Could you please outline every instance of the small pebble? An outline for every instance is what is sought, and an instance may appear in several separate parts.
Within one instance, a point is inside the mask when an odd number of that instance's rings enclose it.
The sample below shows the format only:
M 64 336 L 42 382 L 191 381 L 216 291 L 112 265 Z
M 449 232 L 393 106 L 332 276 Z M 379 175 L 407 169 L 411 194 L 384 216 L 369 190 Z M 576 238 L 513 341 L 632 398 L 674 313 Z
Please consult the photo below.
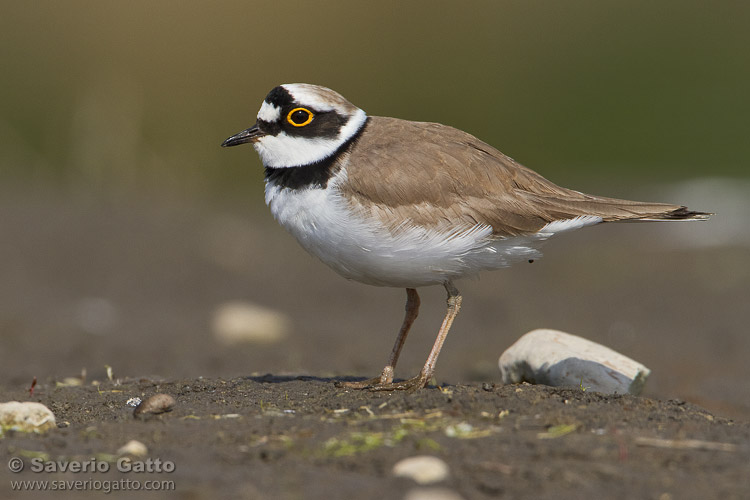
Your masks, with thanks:
M 44 433 L 50 429 L 57 427 L 55 417 L 51 410 L 41 403 L 33 402 L 26 402 L 10 401 L 12 402 L 0 403 L 0 436 L 7 430 L 26 432 Z
M 450 473 L 448 465 L 441 459 L 433 456 L 425 455 L 421 455 L 403 459 L 396 463 L 391 472 L 398 477 L 406 477 L 412 479 L 419 484 L 430 484 L 442 481 L 448 477 Z
M 175 399 L 171 396 L 167 394 L 160 393 L 151 396 L 143 401 L 135 408 L 133 413 L 134 417 L 150 415 L 155 415 L 171 411 L 176 403 Z
M 128 455 L 138 457 L 142 457 L 147 455 L 148 451 L 146 445 L 139 441 L 135 440 L 131 440 L 117 450 L 117 455 L 123 456 Z
M 446 488 L 424 487 L 410 489 L 405 495 L 403 500 L 464 500 L 463 497 L 456 492 Z
M 524 382 L 554 386 L 581 387 L 582 389 L 605 393 L 640 394 L 651 371 L 643 365 L 609 348 L 583 338 L 560 331 L 545 329 L 538 329 L 525 334 L 501 355 L 499 364 L 504 384 Z
M 83 385 L 83 380 L 79 378 L 75 377 L 66 377 L 61 381 L 63 382 L 56 382 L 56 386 L 61 387 L 75 386 L 79 386 Z
M 141 404 L 142 400 L 141 398 L 136 396 L 136 397 L 129 398 L 126 402 L 126 405 L 133 407 L 136 407 Z
M 215 337 L 221 342 L 228 345 L 247 343 L 266 344 L 278 342 L 287 336 L 290 329 L 290 319 L 282 313 L 255 304 L 239 302 L 231 302 L 222 305 L 215 311 L 212 323 L 212 330 Z

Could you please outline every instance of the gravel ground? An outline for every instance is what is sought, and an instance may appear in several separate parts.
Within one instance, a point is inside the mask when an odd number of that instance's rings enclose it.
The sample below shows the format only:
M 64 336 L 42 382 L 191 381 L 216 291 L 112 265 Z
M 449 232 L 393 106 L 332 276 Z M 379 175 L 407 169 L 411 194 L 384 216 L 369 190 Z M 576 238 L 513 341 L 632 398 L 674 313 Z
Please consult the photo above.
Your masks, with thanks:
M 464 498 L 708 498 L 741 499 L 750 495 L 747 466 L 750 460 L 750 425 L 716 417 L 702 408 L 679 400 L 660 401 L 630 396 L 609 396 L 586 391 L 526 385 L 506 386 L 479 384 L 433 387 L 416 394 L 351 391 L 334 388 L 334 380 L 309 377 L 266 376 L 229 379 L 188 379 L 175 381 L 129 380 L 92 387 L 41 387 L 36 398 L 54 410 L 60 427 L 45 436 L 10 435 L 0 442 L 4 454 L 26 460 L 26 471 L 15 475 L 3 470 L 5 489 L 11 480 L 108 480 L 171 481 L 182 498 L 307 498 L 311 499 L 404 498 L 430 487 Z M 393 465 L 405 458 L 425 455 L 437 457 L 448 465 L 449 477 L 428 486 L 393 474 Z M 123 472 L 116 451 L 132 438 L 148 445 L 148 459 L 174 464 L 173 472 Z M 32 458 L 48 461 L 96 460 L 113 464 L 102 474 L 34 472 Z M 131 397 L 146 397 L 158 393 L 171 394 L 177 402 L 173 411 L 146 419 L 133 417 L 133 410 L 124 403 Z M 24 398 L 19 391 L 3 397 Z

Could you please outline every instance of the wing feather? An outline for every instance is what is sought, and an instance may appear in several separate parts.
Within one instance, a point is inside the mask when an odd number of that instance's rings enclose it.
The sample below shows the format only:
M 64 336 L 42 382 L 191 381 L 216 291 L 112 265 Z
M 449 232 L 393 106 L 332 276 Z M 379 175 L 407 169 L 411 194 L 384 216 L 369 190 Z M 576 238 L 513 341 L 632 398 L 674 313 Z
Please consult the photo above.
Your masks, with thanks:
M 342 193 L 354 207 L 378 218 L 390 227 L 401 227 L 405 221 L 427 227 L 473 226 L 479 224 L 492 226 L 494 235 L 499 237 L 535 233 L 550 222 L 584 216 L 600 217 L 604 221 L 635 220 L 639 219 L 660 220 L 705 218 L 705 214 L 690 211 L 679 205 L 631 201 L 589 195 L 558 186 L 468 133 L 441 124 L 413 122 L 391 118 L 370 117 L 365 135 L 351 151 L 347 163 L 347 183 L 341 186 Z

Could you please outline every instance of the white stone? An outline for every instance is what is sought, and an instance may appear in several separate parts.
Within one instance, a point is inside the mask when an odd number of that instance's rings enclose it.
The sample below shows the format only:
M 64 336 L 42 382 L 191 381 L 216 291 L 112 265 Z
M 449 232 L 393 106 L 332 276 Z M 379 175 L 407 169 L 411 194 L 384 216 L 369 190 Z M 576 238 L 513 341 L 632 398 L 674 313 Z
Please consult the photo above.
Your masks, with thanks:
M 404 497 L 403 500 L 464 500 L 463 497 L 456 492 L 446 488 L 426 487 L 422 487 L 409 490 Z
M 392 470 L 393 474 L 398 477 L 406 477 L 412 479 L 419 484 L 432 484 L 446 479 L 449 475 L 450 471 L 448 465 L 441 459 L 433 456 L 425 455 L 421 455 L 403 459 L 396 463 Z
M 290 329 L 290 321 L 287 316 L 276 311 L 253 304 L 240 302 L 231 302 L 219 306 L 214 313 L 212 324 L 212 330 L 215 337 L 224 344 L 252 343 L 275 343 L 286 337 Z
M 42 433 L 56 427 L 56 422 L 55 417 L 51 410 L 41 403 L 33 402 L 26 402 L 10 401 L 12 402 L 0 403 L 0 435 L 7 430 L 26 432 L 31 432 Z
M 609 348 L 583 338 L 563 332 L 549 329 L 537 329 L 525 334 L 501 355 L 499 364 L 504 384 L 524 382 L 554 386 L 582 386 L 587 390 L 605 393 L 623 393 L 640 394 L 651 371 L 643 365 Z
M 117 454 L 122 456 L 127 455 L 138 457 L 142 457 L 147 455 L 148 451 L 146 445 L 139 441 L 135 440 L 131 440 L 117 450 Z

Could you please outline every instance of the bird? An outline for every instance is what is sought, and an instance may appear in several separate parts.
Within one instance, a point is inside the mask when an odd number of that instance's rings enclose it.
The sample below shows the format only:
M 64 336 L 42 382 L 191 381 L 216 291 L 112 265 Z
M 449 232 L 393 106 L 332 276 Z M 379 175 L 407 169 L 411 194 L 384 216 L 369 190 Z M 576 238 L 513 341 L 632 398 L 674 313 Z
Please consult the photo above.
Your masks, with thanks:
M 405 315 L 391 353 L 380 375 L 367 380 L 342 382 L 343 387 L 376 391 L 417 390 L 428 386 L 433 377 L 438 357 L 463 301 L 454 281 L 541 257 L 540 246 L 552 236 L 597 224 L 624 221 L 667 221 L 706 220 L 712 213 L 692 211 L 682 205 L 631 201 L 591 195 L 560 187 L 465 131 L 441 124 L 369 115 L 335 91 L 319 85 L 297 83 L 275 86 L 263 100 L 254 125 L 224 140 L 223 147 L 252 143 L 264 166 L 265 201 L 277 222 L 293 235 L 302 247 L 345 278 L 371 285 L 406 289 Z M 419 375 L 405 380 L 394 380 L 394 371 L 405 340 L 419 312 L 420 302 L 417 288 L 442 284 L 447 293 L 447 310 L 433 346 Z

